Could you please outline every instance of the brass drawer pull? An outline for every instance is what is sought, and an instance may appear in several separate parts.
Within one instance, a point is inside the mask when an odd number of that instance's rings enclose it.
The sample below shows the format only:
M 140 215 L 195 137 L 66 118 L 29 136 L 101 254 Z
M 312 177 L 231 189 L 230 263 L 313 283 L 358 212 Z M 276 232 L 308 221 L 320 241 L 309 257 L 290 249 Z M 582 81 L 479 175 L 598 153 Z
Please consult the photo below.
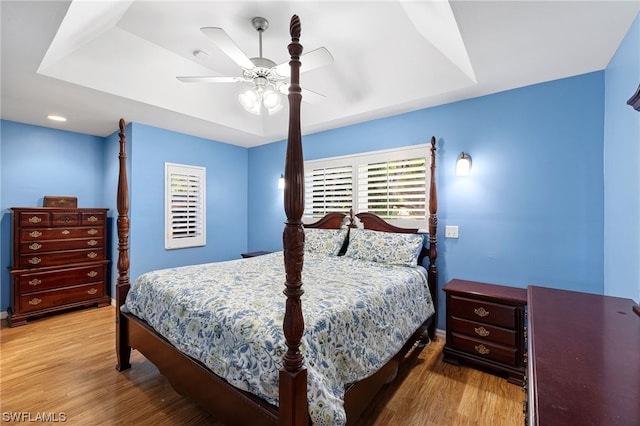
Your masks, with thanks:
M 39 279 L 35 278 L 28 281 L 28 284 L 32 286 L 36 286 L 42 283 L 43 282 Z
M 36 297 L 34 298 L 28 302 L 31 305 L 35 305 L 33 306 L 40 304 L 42 301 L 43 300 Z
M 474 308 L 474 310 L 475 314 L 481 317 L 485 317 L 489 315 L 489 311 L 486 310 L 482 307 L 478 307 L 480 308 Z
M 91 229 L 87 231 L 89 235 L 96 235 L 98 232 L 99 231 L 95 229 Z
M 70 233 L 70 231 L 68 230 L 63 230 L 62 233 L 64 235 L 69 235 Z
M 97 276 L 98 274 L 97 272 L 92 270 L 93 271 L 88 272 L 87 275 L 89 277 L 93 278 Z
M 42 220 L 42 219 L 36 216 L 35 216 L 28 219 L 29 223 L 36 224 L 41 222 Z
M 91 252 L 87 254 L 87 257 L 92 258 L 92 259 L 98 256 L 98 254 L 94 252 Z
M 478 345 L 477 345 L 474 347 L 477 352 L 483 355 L 486 355 L 490 353 L 490 350 L 487 348 L 482 344 Z
M 90 216 L 87 220 L 90 222 L 97 222 L 98 220 L 98 218 L 94 216 Z
M 31 264 L 36 265 L 40 263 L 41 261 L 41 259 L 37 257 L 34 257 L 30 259 L 27 261 Z
M 490 334 L 490 332 L 483 327 L 482 326 L 474 329 L 475 333 L 483 337 L 489 336 Z
M 40 231 L 32 231 L 29 235 L 33 238 L 37 238 L 43 235 L 42 234 Z
M 97 241 L 92 239 L 93 240 L 90 240 L 86 243 L 90 246 L 94 246 L 98 244 L 98 242 Z
M 98 290 L 94 288 L 92 288 L 86 292 L 91 295 L 92 295 L 96 294 Z
M 37 243 L 33 243 L 28 247 L 32 250 L 37 250 L 41 248 L 42 246 L 41 244 Z

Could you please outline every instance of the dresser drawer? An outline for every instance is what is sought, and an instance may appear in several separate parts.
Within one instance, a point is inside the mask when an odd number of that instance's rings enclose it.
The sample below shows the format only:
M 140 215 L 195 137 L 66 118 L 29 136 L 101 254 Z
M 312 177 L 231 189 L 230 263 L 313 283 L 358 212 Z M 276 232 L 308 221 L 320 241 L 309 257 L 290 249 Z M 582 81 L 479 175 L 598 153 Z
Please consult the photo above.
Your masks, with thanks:
M 90 248 L 99 248 L 103 247 L 103 238 L 86 238 L 82 239 L 51 240 L 31 241 L 24 242 L 20 244 L 20 252 L 25 254 L 49 252 L 49 251 L 68 250 Z
M 16 279 L 18 280 L 21 293 L 28 293 L 62 287 L 97 282 L 101 285 L 105 277 L 105 264 L 94 265 L 72 268 L 67 268 L 51 271 L 20 274 Z
M 51 212 L 51 226 L 76 226 L 80 224 L 80 217 L 79 213 L 75 212 Z
M 50 212 L 28 211 L 21 211 L 18 216 L 18 220 L 21 227 L 45 227 L 50 226 Z
M 99 298 L 104 296 L 104 286 L 100 283 L 90 284 L 51 290 L 21 295 L 20 300 L 22 312 L 29 312 L 54 307 L 61 305 L 65 305 Z
M 468 319 L 512 329 L 516 329 L 517 307 L 490 302 L 476 299 L 462 297 L 455 295 L 450 295 L 450 310 L 449 315 Z
M 514 366 L 519 366 L 519 357 L 520 355 L 515 347 L 504 346 L 473 338 L 455 333 L 451 333 L 452 338 L 451 347 L 484 359 L 495 361 L 505 365 Z
M 20 268 L 38 268 L 77 263 L 98 261 L 105 259 L 104 248 L 94 248 L 96 249 L 77 250 L 61 251 L 53 253 L 52 252 L 39 254 L 39 253 L 20 255 L 18 262 Z
M 82 212 L 81 215 L 81 225 L 87 225 L 100 226 L 104 224 L 106 219 L 106 214 L 104 213 L 90 212 L 92 213 L 86 212 Z
M 517 331 L 494 326 L 488 324 L 464 319 L 456 317 L 450 317 L 450 323 L 451 331 L 458 334 L 462 334 L 470 336 L 476 339 L 492 343 L 496 343 L 508 346 L 517 346 Z
M 63 227 L 59 228 L 49 228 L 27 229 L 20 230 L 20 241 L 35 241 L 73 238 L 94 237 L 96 238 L 104 236 L 103 227 L 99 227 L 83 227 L 67 228 Z

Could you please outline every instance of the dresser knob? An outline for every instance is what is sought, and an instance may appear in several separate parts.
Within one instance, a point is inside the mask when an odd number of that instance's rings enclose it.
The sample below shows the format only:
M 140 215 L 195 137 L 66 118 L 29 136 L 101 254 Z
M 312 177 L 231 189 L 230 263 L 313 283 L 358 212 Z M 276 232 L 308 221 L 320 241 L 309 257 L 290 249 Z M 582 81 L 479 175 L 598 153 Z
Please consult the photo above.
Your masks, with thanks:
M 91 252 L 87 254 L 87 257 L 92 258 L 92 259 L 98 256 L 98 254 L 94 252 Z
M 483 337 L 489 336 L 490 334 L 490 332 L 483 327 L 482 326 L 474 329 L 475 333 Z
M 480 308 L 474 308 L 474 310 L 475 314 L 481 317 L 485 317 L 489 315 L 489 311 L 486 310 L 482 307 L 478 307 Z
M 37 243 L 33 243 L 28 247 L 32 250 L 37 250 L 41 248 L 42 246 L 41 244 Z
M 97 222 L 98 220 L 98 218 L 94 216 L 90 216 L 87 220 L 90 222 Z
M 41 259 L 37 257 L 34 257 L 30 259 L 27 261 L 31 264 L 35 265 L 40 263 L 41 261 Z
M 92 240 L 87 241 L 87 244 L 90 246 L 94 246 L 98 244 L 98 242 L 97 241 L 92 239 Z
M 474 347 L 477 352 L 483 355 L 486 355 L 490 353 L 490 350 L 487 348 L 482 344 L 478 345 L 477 345 Z
M 70 231 L 65 229 L 65 231 L 64 229 L 61 233 L 64 235 L 69 235 L 70 233 Z
M 34 298 L 28 302 L 31 305 L 35 305 L 33 306 L 40 304 L 42 301 L 43 300 L 36 297 Z
M 96 277 L 98 274 L 97 272 L 92 270 L 93 271 L 88 272 L 87 275 L 88 276 L 92 278 Z
M 96 294 L 98 290 L 94 288 L 92 288 L 86 292 L 91 295 L 92 295 Z
M 28 281 L 28 284 L 32 286 L 37 286 L 37 285 L 41 284 L 42 281 L 39 279 L 35 278 Z
M 40 231 L 32 231 L 29 235 L 33 238 L 37 238 L 43 235 L 42 234 Z
M 87 231 L 89 235 L 96 235 L 98 232 L 98 230 L 94 229 L 90 229 Z
M 36 224 L 41 222 L 43 220 L 39 217 L 36 216 L 29 218 L 28 221 L 33 224 Z

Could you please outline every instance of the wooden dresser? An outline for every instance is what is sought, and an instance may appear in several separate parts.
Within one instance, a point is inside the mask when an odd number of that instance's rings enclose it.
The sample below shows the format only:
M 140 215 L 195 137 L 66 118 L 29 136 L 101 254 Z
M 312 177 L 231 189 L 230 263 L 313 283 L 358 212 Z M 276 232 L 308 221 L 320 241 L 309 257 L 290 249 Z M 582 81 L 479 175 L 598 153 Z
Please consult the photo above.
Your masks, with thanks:
M 95 208 L 72 208 L 45 207 L 41 208 L 12 208 L 13 257 L 11 270 L 12 278 L 12 304 L 8 311 L 8 321 L 11 326 L 24 325 L 28 318 L 74 307 L 93 305 L 104 306 L 109 305 L 110 301 L 107 291 L 107 254 L 106 235 L 107 209 Z
M 525 422 L 531 426 L 537 425 L 570 426 L 625 426 L 640 425 L 640 317 L 633 312 L 634 302 L 628 299 L 533 286 L 528 287 L 528 318 L 529 324 L 528 349 L 527 399 L 525 403 Z
M 462 361 L 481 366 L 506 374 L 509 382 L 520 385 L 524 384 L 525 366 L 525 309 L 527 301 L 527 289 L 454 279 L 443 288 L 446 294 L 446 343 L 443 350 L 445 362 L 457 365 Z

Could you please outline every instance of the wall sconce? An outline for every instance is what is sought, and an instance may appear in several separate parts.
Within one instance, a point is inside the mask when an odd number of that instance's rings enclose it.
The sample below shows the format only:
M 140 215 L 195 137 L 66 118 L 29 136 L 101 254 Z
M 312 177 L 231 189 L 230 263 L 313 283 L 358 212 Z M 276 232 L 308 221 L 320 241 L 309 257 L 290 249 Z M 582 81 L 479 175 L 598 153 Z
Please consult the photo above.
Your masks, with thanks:
M 456 176 L 464 176 L 468 175 L 471 169 L 472 164 L 472 160 L 469 154 L 463 152 L 457 157 L 456 166 Z
M 280 189 L 284 189 L 285 183 L 284 176 L 282 173 L 280 177 L 278 180 L 278 188 Z

